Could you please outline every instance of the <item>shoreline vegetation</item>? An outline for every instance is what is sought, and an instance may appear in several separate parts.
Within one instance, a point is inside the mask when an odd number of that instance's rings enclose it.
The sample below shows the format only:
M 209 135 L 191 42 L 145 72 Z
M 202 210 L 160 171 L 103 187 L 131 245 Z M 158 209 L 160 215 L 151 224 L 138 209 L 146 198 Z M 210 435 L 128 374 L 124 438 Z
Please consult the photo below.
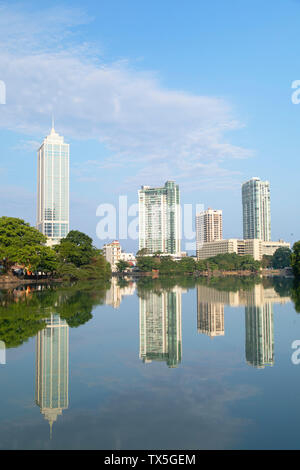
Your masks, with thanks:
M 130 270 L 127 262 L 118 262 L 118 273 L 112 273 L 110 264 L 106 260 L 102 251 L 93 246 L 93 241 L 88 235 L 76 230 L 70 231 L 66 238 L 60 240 L 60 243 L 52 247 L 46 246 L 46 237 L 36 229 L 21 219 L 9 217 L 0 217 L 0 287 L 27 284 L 59 283 L 79 281 L 96 281 L 107 282 L 112 276 L 151 277 L 165 276 L 216 277 L 233 276 L 294 277 L 299 284 L 300 274 L 300 241 L 295 243 L 292 251 L 286 248 L 279 248 L 273 256 L 264 256 L 261 262 L 248 255 L 239 255 L 235 253 L 220 254 L 205 260 L 198 260 L 187 256 L 177 260 L 158 252 L 152 256 L 148 255 L 146 250 L 140 250 L 137 254 L 137 267 Z
M 0 289 L 0 338 L 5 341 L 7 348 L 14 348 L 36 335 L 39 331 L 45 328 L 45 320 L 52 314 L 57 315 L 72 328 L 77 328 L 93 319 L 95 306 L 106 304 L 107 293 L 111 287 L 111 281 L 81 281 L 64 284 L 42 284 L 38 282 L 36 286 L 28 285 L 20 287 L 12 287 L 5 289 Z M 171 290 L 178 285 L 189 290 L 202 285 L 221 291 L 231 292 L 246 291 L 253 289 L 257 284 L 262 284 L 264 288 L 273 287 L 278 294 L 283 297 L 290 296 L 295 305 L 296 311 L 300 313 L 300 295 L 291 279 L 278 278 L 268 279 L 253 275 L 254 276 L 234 277 L 230 276 L 206 278 L 202 277 L 194 278 L 190 276 L 162 276 L 158 278 L 140 277 L 136 283 L 136 293 L 139 298 L 145 298 L 149 291 L 159 294 L 166 290 Z M 119 278 L 118 285 L 122 288 L 131 284 L 132 280 Z
M 205 271 L 197 271 L 183 274 L 194 278 L 200 278 L 227 277 L 251 277 L 256 276 L 268 278 L 269 277 L 283 277 L 289 279 L 294 279 L 294 276 L 290 270 L 286 269 L 263 270 L 255 272 L 248 270 L 235 270 L 229 271 L 225 270 Z M 120 278 L 129 277 L 135 278 L 148 277 L 156 278 L 169 276 L 170 277 L 177 277 L 182 275 L 182 273 L 161 273 L 153 271 L 143 272 L 128 272 L 116 272 L 112 273 L 112 275 Z
M 111 267 L 103 255 L 102 251 L 93 246 L 93 240 L 87 235 L 76 230 L 70 231 L 66 238 L 60 240 L 60 243 L 52 247 L 46 246 L 47 237 L 21 219 L 6 217 L 0 217 L 0 266 L 2 273 L 0 280 L 0 284 L 31 283 L 53 281 L 59 282 L 64 281 L 69 282 L 73 281 L 98 280 L 105 282 L 111 278 Z
M 117 264 L 118 270 L 117 275 L 122 276 L 126 273 L 135 277 L 144 276 L 157 276 L 166 275 L 170 276 L 177 275 L 187 275 L 195 277 L 230 276 L 246 276 L 259 275 L 265 277 L 275 276 L 288 277 L 293 277 L 293 272 L 291 266 L 291 250 L 284 248 L 279 248 L 272 257 L 264 257 L 262 261 L 255 260 L 252 256 L 233 253 L 220 254 L 204 260 L 197 260 L 191 257 L 184 257 L 179 260 L 175 260 L 168 256 L 158 253 L 152 256 L 148 255 L 144 252 L 138 252 L 137 257 L 137 266 L 135 270 L 129 269 L 123 261 Z
M 89 282 L 80 281 L 80 290 L 77 282 L 70 283 L 69 285 L 37 282 L 35 286 L 31 285 L 21 286 L 14 286 L 0 291 L 0 337 L 5 342 L 6 348 L 15 348 L 35 335 L 46 326 L 45 320 L 52 314 L 57 315 L 62 319 L 66 321 L 69 327 L 76 328 L 93 319 L 93 310 L 95 306 L 105 304 L 106 291 L 110 288 L 110 281 L 87 281 Z

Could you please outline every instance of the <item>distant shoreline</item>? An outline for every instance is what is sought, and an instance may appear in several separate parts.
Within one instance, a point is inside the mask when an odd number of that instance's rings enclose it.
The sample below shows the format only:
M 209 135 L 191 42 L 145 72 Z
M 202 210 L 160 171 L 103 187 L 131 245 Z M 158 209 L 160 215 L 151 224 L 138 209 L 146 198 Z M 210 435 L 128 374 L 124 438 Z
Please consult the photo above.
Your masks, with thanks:
M 233 276 L 244 277 L 256 276 L 267 277 L 278 277 L 294 279 L 294 275 L 284 269 L 274 270 L 263 270 L 259 272 L 246 271 L 205 271 L 190 273 L 168 273 L 159 274 L 159 272 L 147 272 L 143 271 L 137 272 L 113 272 L 111 277 L 120 277 L 118 278 L 130 277 L 134 279 L 145 277 L 151 277 L 155 278 L 168 276 L 172 277 L 177 276 L 182 276 L 182 275 L 196 278 L 207 277 L 229 277 Z M 58 278 L 36 279 L 22 279 L 4 275 L 0 276 L 0 288 L 4 288 L 17 287 L 21 285 L 46 284 L 60 283 L 64 281 Z
M 18 286 L 22 285 L 43 284 L 47 284 L 58 283 L 62 282 L 62 279 L 53 278 L 43 279 L 30 279 L 12 278 L 9 276 L 2 275 L 4 276 L 0 276 L 0 288 L 18 287 Z
M 228 277 L 233 276 L 246 277 L 250 276 L 273 277 L 281 277 L 293 279 L 295 276 L 285 269 L 273 269 L 271 270 L 264 270 L 256 272 L 251 271 L 247 270 L 235 271 L 223 271 L 219 270 L 211 271 L 198 271 L 191 273 L 163 273 L 147 271 L 129 272 L 113 272 L 111 276 L 122 277 L 127 277 L 138 278 L 143 277 L 178 276 L 189 276 L 198 278 L 199 277 Z

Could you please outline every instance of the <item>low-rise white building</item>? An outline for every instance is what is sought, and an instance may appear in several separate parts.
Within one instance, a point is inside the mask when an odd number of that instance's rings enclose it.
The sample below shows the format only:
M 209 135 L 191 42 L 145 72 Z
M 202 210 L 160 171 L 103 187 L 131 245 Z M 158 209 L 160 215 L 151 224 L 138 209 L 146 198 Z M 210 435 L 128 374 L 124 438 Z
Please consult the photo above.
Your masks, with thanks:
M 111 264 L 111 268 L 113 272 L 117 271 L 117 264 L 120 260 L 121 252 L 121 247 L 119 241 L 116 240 L 112 242 L 104 245 L 102 249 L 103 249 L 103 253 L 107 261 Z
M 271 256 L 275 253 L 278 248 L 290 248 L 290 243 L 286 242 L 282 241 L 284 240 L 280 240 L 278 241 L 262 241 L 262 247 L 263 255 L 267 255 Z
M 135 264 L 136 264 L 136 258 L 134 254 L 133 253 L 129 253 L 122 252 L 121 251 L 120 260 Z
M 290 244 L 281 240 L 277 242 L 271 241 L 265 241 L 257 239 L 225 239 L 211 242 L 203 243 L 202 247 L 197 249 L 197 259 L 206 259 L 215 256 L 219 254 L 234 253 L 241 255 L 251 255 L 256 260 L 261 260 L 264 255 L 273 255 L 278 248 L 285 247 L 290 248 Z
M 134 265 L 136 264 L 136 259 L 134 254 L 132 253 L 128 253 L 122 252 L 122 249 L 120 243 L 116 240 L 112 242 L 107 244 L 106 244 L 102 247 L 103 253 L 107 261 L 111 264 L 111 268 L 113 272 L 117 272 L 117 263 L 122 260 Z

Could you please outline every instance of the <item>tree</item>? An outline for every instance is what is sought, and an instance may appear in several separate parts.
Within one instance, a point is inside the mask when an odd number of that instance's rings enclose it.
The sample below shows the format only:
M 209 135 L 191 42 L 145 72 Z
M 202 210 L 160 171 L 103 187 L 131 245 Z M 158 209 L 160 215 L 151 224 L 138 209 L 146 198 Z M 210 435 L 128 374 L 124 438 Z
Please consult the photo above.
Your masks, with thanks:
M 129 269 L 130 265 L 127 261 L 121 260 L 117 263 L 117 268 L 119 272 L 124 272 L 128 267 Z
M 78 267 L 74 265 L 76 264 L 63 262 L 57 269 L 57 275 L 66 281 L 77 280 L 101 280 L 106 281 L 110 279 L 111 275 L 111 268 L 110 263 L 107 262 L 103 255 L 99 254 L 92 258 L 89 264 Z
M 201 259 L 196 261 L 196 270 L 199 271 L 206 271 L 207 267 L 205 260 L 201 260 Z
M 37 269 L 44 272 L 50 272 L 52 273 L 56 271 L 58 267 L 59 263 L 58 257 L 55 251 L 49 247 L 43 246 L 40 251 L 40 257 L 39 262 L 37 266 Z
M 155 258 L 151 256 L 138 256 L 137 259 L 137 267 L 142 271 L 149 272 L 153 270 L 151 269 L 158 269 L 159 265 L 159 264 Z
M 143 248 L 139 250 L 138 251 L 136 254 L 137 257 L 141 257 L 146 255 L 148 254 L 148 250 L 147 248 Z
M 46 242 L 46 237 L 36 229 L 32 227 L 22 219 L 7 217 L 0 217 L 0 261 L 3 263 L 6 273 L 14 263 L 31 264 L 34 259 L 34 265 L 39 264 L 41 252 L 46 256 L 51 256 L 49 253 L 50 248 L 44 251 L 43 246 Z
M 293 251 L 291 255 L 291 265 L 293 269 L 294 274 L 296 278 L 300 278 L 300 240 L 293 245 Z
M 183 273 L 193 273 L 196 269 L 196 263 L 194 259 L 190 257 L 184 257 L 178 262 L 178 266 L 179 270 Z
M 59 244 L 55 248 L 59 256 L 61 261 L 74 264 L 76 267 L 80 267 L 84 265 L 88 265 L 94 257 L 100 254 L 100 250 L 99 250 L 93 246 L 93 240 L 87 235 L 79 231 L 72 230 L 74 231 L 70 231 L 66 238 L 62 239 Z
M 33 271 L 53 272 L 57 270 L 59 263 L 58 256 L 52 248 L 45 246 L 35 245 L 37 246 L 25 246 L 17 252 L 18 262 L 22 263 L 28 268 Z
M 291 265 L 291 253 L 292 253 L 290 249 L 286 247 L 281 247 L 276 250 L 276 251 L 273 256 L 272 261 L 273 268 L 278 269 L 282 269 Z
M 270 268 L 274 265 L 272 263 L 273 259 L 273 256 L 269 255 L 263 255 L 261 263 L 262 268 Z

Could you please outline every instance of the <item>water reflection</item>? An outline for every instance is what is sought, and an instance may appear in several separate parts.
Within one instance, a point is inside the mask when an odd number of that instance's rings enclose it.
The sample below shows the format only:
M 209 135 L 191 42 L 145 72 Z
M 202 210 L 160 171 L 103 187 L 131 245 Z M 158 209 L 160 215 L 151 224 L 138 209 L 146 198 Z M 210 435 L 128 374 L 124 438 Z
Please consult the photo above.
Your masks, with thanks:
M 198 333 L 206 334 L 212 338 L 216 336 L 222 336 L 225 334 L 224 329 L 224 308 L 227 298 L 227 293 L 221 292 L 206 286 L 202 285 L 197 287 L 197 327 Z
M 224 404 L 229 400 L 232 404 L 257 393 L 257 385 L 242 388 L 237 392 L 235 380 L 228 396 L 228 377 L 232 370 L 247 370 L 250 376 L 264 379 L 268 374 L 255 373 L 252 367 L 259 369 L 275 365 L 274 340 L 274 305 L 290 302 L 290 283 L 244 279 L 142 279 L 136 283 L 130 280 L 113 278 L 110 284 L 106 285 L 39 286 L 14 289 L 7 292 L 0 291 L 0 341 L 4 341 L 7 348 L 17 348 L 30 338 L 36 337 L 36 360 L 30 356 L 30 366 L 35 365 L 35 403 L 50 426 L 45 441 L 48 446 L 60 445 L 61 434 L 69 425 L 71 439 L 76 405 L 85 424 L 79 431 L 86 434 L 94 422 L 95 436 L 99 427 L 106 423 L 104 437 L 108 434 L 113 443 L 120 423 L 124 426 L 124 437 L 127 433 L 129 419 L 136 423 L 137 434 L 141 428 L 139 419 L 146 408 L 147 413 L 143 422 L 150 421 L 157 430 L 157 418 L 161 419 L 161 426 L 169 426 L 169 420 L 173 418 L 174 443 L 184 429 L 194 422 L 194 430 L 211 428 L 211 434 L 207 433 L 207 447 L 215 438 L 214 417 L 225 416 L 230 426 L 233 421 Z M 73 390 L 72 411 L 69 407 L 69 336 L 74 339 L 78 326 L 81 331 L 76 335 L 85 338 L 85 358 L 78 360 L 72 356 L 74 367 L 71 385 Z M 182 329 L 191 324 L 195 334 L 190 346 L 187 333 L 185 339 L 185 363 L 182 367 Z M 74 391 L 80 382 L 80 398 L 94 409 L 81 415 L 80 407 L 74 399 Z M 242 321 L 235 327 L 236 318 L 225 307 L 242 307 Z M 112 315 L 112 308 L 120 308 L 123 328 L 120 334 L 116 327 L 116 312 Z M 176 418 L 177 405 L 168 407 L 168 403 L 177 403 L 179 389 L 187 393 L 180 395 L 181 409 Z M 228 335 L 234 343 L 241 339 L 238 353 L 228 345 Z M 135 345 L 131 350 L 137 325 L 138 329 L 139 354 Z M 125 402 L 128 415 L 114 411 Z M 94 360 L 94 352 L 101 351 L 103 361 Z M 195 333 L 217 339 L 212 344 Z M 64 427 L 54 424 L 54 439 L 50 444 L 53 424 L 59 421 Z M 107 337 L 102 340 L 105 324 L 109 324 Z M 135 436 L 135 425 L 130 423 L 130 432 Z M 95 337 L 91 331 L 95 325 L 99 327 Z M 216 428 L 218 432 L 224 423 L 223 417 Z M 195 399 L 193 406 L 189 406 L 191 393 Z M 38 412 L 39 425 L 46 425 Z M 251 367 L 241 367 L 240 358 Z M 91 437 L 85 437 L 84 445 L 89 445 Z M 277 364 L 271 372 L 276 373 L 281 364 Z M 108 305 L 103 310 L 95 308 L 102 304 Z M 139 320 L 133 316 L 132 312 L 139 313 Z M 220 360 L 220 353 L 225 344 L 224 353 Z M 176 419 L 180 425 L 180 431 L 176 429 Z M 143 440 L 148 441 L 147 428 Z M 30 387 L 30 401 L 34 398 Z M 178 369 L 169 371 L 166 367 Z M 199 355 L 199 345 L 203 354 Z
M 276 291 L 274 287 L 266 287 L 261 283 L 255 285 L 247 290 L 240 289 L 235 292 L 220 290 L 204 285 L 197 286 L 197 326 L 198 332 L 212 337 L 224 335 L 224 304 L 234 308 L 245 304 L 245 350 L 246 360 L 249 365 L 258 368 L 263 368 L 267 365 L 272 366 L 274 363 L 274 348 L 273 303 L 279 303 L 283 304 L 290 301 L 290 297 L 281 295 Z
M 263 306 L 251 305 L 245 307 L 245 331 L 246 343 L 245 348 L 246 360 L 248 364 L 257 368 L 264 368 L 266 365 L 273 366 L 274 362 L 274 346 L 273 305 L 269 302 Z
M 140 343 L 140 357 L 145 364 L 154 361 L 164 361 L 170 367 L 175 367 L 181 362 L 182 348 L 182 334 L 181 303 L 182 289 L 178 286 L 169 291 L 157 292 L 146 291 L 143 296 L 139 301 Z
M 41 412 L 49 423 L 50 427 L 50 439 L 52 436 L 52 427 L 58 416 L 62 415 L 62 411 L 68 408 L 68 389 L 69 367 L 69 328 L 67 322 L 63 320 L 57 315 L 52 315 L 46 321 L 46 328 L 38 333 L 36 339 L 36 389 L 35 393 L 36 403 L 40 408 Z
M 118 280 L 118 277 L 112 277 L 110 288 L 106 291 L 105 300 L 106 305 L 110 305 L 115 308 L 119 308 L 121 304 L 123 296 L 130 296 L 134 294 L 136 289 L 136 283 L 130 280 L 126 281 Z

